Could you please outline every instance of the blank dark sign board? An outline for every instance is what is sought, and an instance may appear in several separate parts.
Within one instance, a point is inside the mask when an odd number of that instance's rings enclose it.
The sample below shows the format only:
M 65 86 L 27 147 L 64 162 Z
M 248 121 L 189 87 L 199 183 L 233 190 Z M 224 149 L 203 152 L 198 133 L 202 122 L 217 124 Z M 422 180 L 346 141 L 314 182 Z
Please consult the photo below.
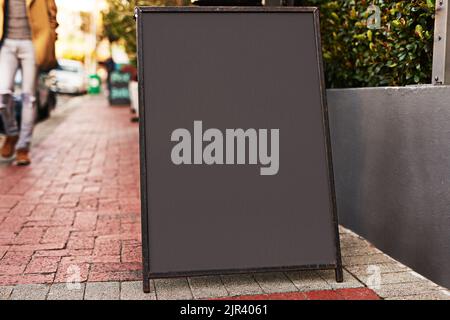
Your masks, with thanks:
M 338 281 L 342 280 L 342 274 L 328 123 L 321 60 L 318 12 L 312 8 L 144 8 L 137 8 L 140 105 L 141 178 L 144 278 L 144 289 L 148 290 L 148 278 L 282 270 L 313 269 L 335 269 Z

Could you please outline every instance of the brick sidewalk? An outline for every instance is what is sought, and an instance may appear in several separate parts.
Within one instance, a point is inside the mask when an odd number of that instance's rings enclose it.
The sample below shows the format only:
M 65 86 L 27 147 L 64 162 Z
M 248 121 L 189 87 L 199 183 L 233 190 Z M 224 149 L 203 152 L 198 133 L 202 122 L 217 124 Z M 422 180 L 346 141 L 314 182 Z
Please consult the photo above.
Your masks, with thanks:
M 103 97 L 83 97 L 76 100 L 76 109 L 45 139 L 32 152 L 33 163 L 30 167 L 22 168 L 0 164 L 0 299 L 205 299 L 227 297 L 242 299 L 370 299 L 386 298 L 400 299 L 449 299 L 448 292 L 414 273 L 409 269 L 388 257 L 357 236 L 341 227 L 341 237 L 345 269 L 345 283 L 336 285 L 333 272 L 297 272 L 169 279 L 152 281 L 152 294 L 144 295 L 141 289 L 140 203 L 139 198 L 138 126 L 130 122 L 129 108 L 108 107 Z M 368 289 L 373 280 L 372 274 L 378 270 L 381 278 L 381 287 Z M 66 285 L 68 280 L 80 280 L 81 286 L 69 291 Z
M 80 100 L 79 109 L 75 111 L 46 139 L 32 150 L 33 165 L 24 169 L 13 166 L 0 167 L 0 285 L 65 282 L 67 267 L 76 264 L 81 269 L 81 281 L 130 280 L 140 279 L 140 213 L 138 163 L 137 126 L 129 121 L 129 108 L 108 108 L 102 98 L 85 99 Z

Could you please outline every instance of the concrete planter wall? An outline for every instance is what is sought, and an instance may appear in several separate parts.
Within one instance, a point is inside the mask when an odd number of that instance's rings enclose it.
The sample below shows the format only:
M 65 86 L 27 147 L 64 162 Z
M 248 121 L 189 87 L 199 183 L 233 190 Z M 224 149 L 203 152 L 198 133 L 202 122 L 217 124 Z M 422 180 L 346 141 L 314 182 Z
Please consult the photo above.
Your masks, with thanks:
M 450 287 L 450 86 L 424 86 L 419 87 L 346 89 L 328 91 L 328 102 L 330 114 L 339 217 L 342 224 L 365 237 L 385 252 L 434 281 L 446 287 Z

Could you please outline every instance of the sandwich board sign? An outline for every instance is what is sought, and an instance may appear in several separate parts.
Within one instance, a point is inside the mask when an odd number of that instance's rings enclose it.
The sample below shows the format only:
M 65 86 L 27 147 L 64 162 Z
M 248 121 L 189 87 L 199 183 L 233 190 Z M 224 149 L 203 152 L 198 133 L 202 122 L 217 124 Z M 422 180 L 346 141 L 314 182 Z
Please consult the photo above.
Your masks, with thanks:
M 149 278 L 156 278 L 213 274 L 315 269 L 335 269 L 337 281 L 342 281 L 342 272 L 328 121 L 321 57 L 318 13 L 315 8 L 283 8 L 205 7 L 171 8 L 137 7 L 136 12 L 138 35 L 139 91 L 142 109 L 140 131 L 143 263 L 144 291 L 149 291 Z
M 109 95 L 110 105 L 129 105 L 130 103 L 129 82 L 130 84 L 130 74 L 124 72 L 118 71 L 114 71 L 111 73 L 110 84 L 110 91 Z

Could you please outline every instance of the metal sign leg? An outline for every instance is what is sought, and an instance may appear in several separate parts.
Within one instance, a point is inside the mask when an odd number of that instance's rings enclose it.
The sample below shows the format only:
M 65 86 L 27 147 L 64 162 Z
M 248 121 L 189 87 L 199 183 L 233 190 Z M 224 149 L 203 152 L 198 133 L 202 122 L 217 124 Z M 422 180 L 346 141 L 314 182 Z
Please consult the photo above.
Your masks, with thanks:
M 335 274 L 336 280 L 337 283 L 341 283 L 344 282 L 343 275 L 343 270 L 342 266 L 338 266 L 335 270 Z
M 143 292 L 146 293 L 150 293 L 150 280 L 147 275 L 144 275 L 143 280 Z

